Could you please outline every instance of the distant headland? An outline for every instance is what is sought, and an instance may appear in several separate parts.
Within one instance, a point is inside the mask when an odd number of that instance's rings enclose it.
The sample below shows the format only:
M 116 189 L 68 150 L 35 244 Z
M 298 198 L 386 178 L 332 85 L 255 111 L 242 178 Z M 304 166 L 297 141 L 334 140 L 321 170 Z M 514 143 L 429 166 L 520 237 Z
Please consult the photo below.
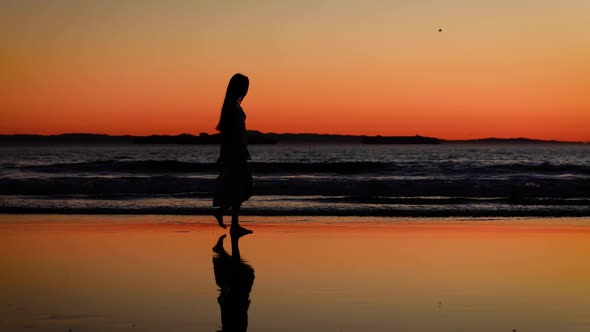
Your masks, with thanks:
M 301 133 L 262 133 L 258 131 L 247 131 L 248 144 L 301 144 L 312 143 L 347 144 L 455 144 L 459 143 L 466 144 L 590 144 L 590 142 L 578 142 L 521 138 L 487 138 L 467 140 L 448 140 L 417 135 L 413 136 L 380 136 L 348 135 Z M 0 145 L 65 145 L 144 144 L 207 145 L 219 144 L 221 135 L 203 133 L 196 135 L 189 134 L 171 135 L 156 135 L 144 136 L 79 133 L 67 133 L 69 134 L 49 135 L 21 134 L 11 135 L 0 135 Z

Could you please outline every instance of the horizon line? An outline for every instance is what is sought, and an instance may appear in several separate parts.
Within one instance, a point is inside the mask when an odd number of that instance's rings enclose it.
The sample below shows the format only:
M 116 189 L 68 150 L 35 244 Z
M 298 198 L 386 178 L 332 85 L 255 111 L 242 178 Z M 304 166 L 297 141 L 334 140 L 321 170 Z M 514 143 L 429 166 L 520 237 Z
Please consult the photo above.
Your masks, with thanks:
M 419 134 L 413 135 L 382 135 L 378 134 L 374 135 L 360 134 L 345 134 L 323 133 L 303 132 L 299 133 L 291 132 L 264 132 L 257 130 L 253 130 L 249 129 L 248 132 L 257 132 L 263 135 L 307 135 L 330 136 L 359 137 L 418 137 L 433 138 L 445 141 L 473 141 L 491 139 L 514 140 L 528 140 L 565 143 L 580 143 L 589 144 L 590 141 L 578 140 L 569 140 L 547 139 L 526 137 L 522 136 L 504 137 L 493 136 L 474 138 L 467 138 L 449 139 L 432 136 L 427 136 Z M 101 133 L 79 132 L 64 132 L 56 134 L 39 134 L 27 133 L 5 134 L 0 134 L 0 136 L 39 136 L 44 137 L 70 135 L 95 135 L 115 137 L 139 137 L 162 136 L 171 136 L 190 135 L 194 136 L 207 135 L 214 135 L 219 134 L 218 132 L 212 133 L 205 132 L 195 133 L 186 133 L 186 132 L 175 134 L 150 134 L 146 135 L 126 134 L 113 134 Z

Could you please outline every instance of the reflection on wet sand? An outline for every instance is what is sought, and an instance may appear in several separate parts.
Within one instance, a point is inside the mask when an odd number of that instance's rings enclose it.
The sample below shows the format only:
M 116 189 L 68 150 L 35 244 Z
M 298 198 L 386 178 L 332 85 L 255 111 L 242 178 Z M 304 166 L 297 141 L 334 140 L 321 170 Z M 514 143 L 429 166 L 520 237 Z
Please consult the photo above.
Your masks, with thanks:
M 250 295 L 255 277 L 254 270 L 248 263 L 241 259 L 239 247 L 239 242 L 240 236 L 231 235 L 232 255 L 228 254 L 223 245 L 226 235 L 222 235 L 213 248 L 213 263 L 215 280 L 219 288 L 219 294 L 218 301 L 221 312 L 221 322 L 222 326 L 220 331 L 224 332 L 235 331 L 246 331 L 248 326 L 248 310 L 250 303 Z
M 239 247 L 230 248 L 229 235 L 212 250 L 222 232 L 209 216 L 118 216 L 0 215 L 0 331 L 23 331 L 148 332 L 279 331 L 283 332 L 358 331 L 385 332 L 396 331 L 447 332 L 467 331 L 490 332 L 505 331 L 566 332 L 588 332 L 590 327 L 590 222 L 589 218 L 461 220 L 324 217 L 250 217 L 246 220 L 255 228 L 256 238 L 240 240 Z M 256 270 L 256 289 L 252 288 L 253 271 L 240 258 L 245 258 Z M 212 275 L 212 256 L 217 275 Z

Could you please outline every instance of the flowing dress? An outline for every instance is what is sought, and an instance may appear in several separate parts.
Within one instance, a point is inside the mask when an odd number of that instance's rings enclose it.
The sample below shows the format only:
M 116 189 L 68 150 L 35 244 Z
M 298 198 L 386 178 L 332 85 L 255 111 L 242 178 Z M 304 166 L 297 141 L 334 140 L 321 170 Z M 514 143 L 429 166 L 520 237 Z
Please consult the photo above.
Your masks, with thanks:
M 232 206 L 238 205 L 252 197 L 253 181 L 250 169 L 247 161 L 251 159 L 247 147 L 245 122 L 246 116 L 243 110 L 236 101 L 234 104 L 230 104 L 224 111 L 222 125 L 220 129 L 221 135 L 220 155 L 218 161 L 220 168 L 220 173 L 217 179 L 213 201 L 213 206 L 217 207 L 228 208 Z

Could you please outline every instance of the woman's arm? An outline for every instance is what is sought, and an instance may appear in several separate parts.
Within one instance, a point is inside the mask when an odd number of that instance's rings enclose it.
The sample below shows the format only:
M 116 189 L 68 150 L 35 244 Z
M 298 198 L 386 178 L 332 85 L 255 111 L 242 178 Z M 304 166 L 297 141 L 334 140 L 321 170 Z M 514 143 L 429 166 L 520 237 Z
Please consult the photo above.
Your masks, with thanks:
M 229 110 L 227 120 L 222 131 L 221 155 L 220 157 L 223 162 L 243 162 L 251 158 L 250 157 L 247 147 L 245 120 L 242 110 L 236 105 L 235 107 Z

